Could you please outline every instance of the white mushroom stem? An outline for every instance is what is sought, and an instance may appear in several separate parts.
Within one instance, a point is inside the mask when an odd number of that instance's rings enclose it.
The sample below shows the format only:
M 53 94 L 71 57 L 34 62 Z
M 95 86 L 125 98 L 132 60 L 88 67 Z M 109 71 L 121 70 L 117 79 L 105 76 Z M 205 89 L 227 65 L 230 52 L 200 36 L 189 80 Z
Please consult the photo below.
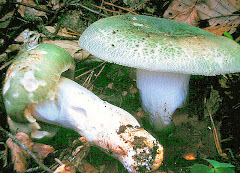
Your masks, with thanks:
M 172 116 L 175 110 L 183 105 L 186 99 L 188 93 L 188 89 L 190 77 L 190 75 L 186 74 L 174 73 L 160 72 L 156 72 L 144 70 L 137 69 L 137 86 L 139 89 L 142 102 L 143 109 L 150 114 L 150 122 L 154 127 L 155 130 L 160 131 L 166 130 L 170 128 L 173 124 L 172 120 Z
M 122 109 L 102 100 L 91 92 L 78 84 L 66 78 L 60 78 L 57 90 L 54 97 L 48 100 L 43 101 L 37 104 L 32 104 L 28 109 L 32 116 L 38 120 L 49 123 L 72 129 L 78 132 L 80 135 L 85 136 L 88 141 L 100 147 L 109 154 L 120 160 L 125 167 L 130 172 L 135 172 L 142 171 L 144 172 L 157 169 L 161 165 L 163 158 L 163 148 L 155 138 L 146 131 L 142 129 L 136 119 L 130 114 Z

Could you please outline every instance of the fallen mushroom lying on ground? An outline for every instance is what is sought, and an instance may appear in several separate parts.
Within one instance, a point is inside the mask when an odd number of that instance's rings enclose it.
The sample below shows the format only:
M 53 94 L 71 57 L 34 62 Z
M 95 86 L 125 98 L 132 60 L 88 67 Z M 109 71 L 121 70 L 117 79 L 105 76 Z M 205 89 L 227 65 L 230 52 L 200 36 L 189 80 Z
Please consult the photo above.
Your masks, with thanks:
M 21 54 L 17 58 L 9 68 L 7 72 L 3 90 L 4 101 L 8 117 L 9 126 L 13 133 L 20 131 L 30 134 L 32 138 L 40 138 L 52 136 L 56 133 L 56 130 L 50 131 L 47 124 L 51 124 L 75 130 L 93 144 L 102 148 L 107 153 L 119 160 L 129 172 L 145 172 L 155 170 L 161 165 L 163 158 L 163 147 L 156 139 L 140 126 L 136 119 L 130 114 L 122 109 L 102 100 L 91 92 L 70 79 L 61 76 L 61 73 L 69 70 L 74 71 L 74 61 L 70 54 L 63 49 L 57 46 L 49 44 L 42 44 Z
M 174 127 L 172 116 L 176 109 L 182 106 L 187 98 L 190 75 L 200 75 L 213 76 L 221 74 L 240 72 L 240 45 L 228 38 L 216 35 L 193 26 L 181 22 L 160 18 L 142 15 L 118 15 L 116 16 L 108 17 L 100 20 L 92 24 L 84 31 L 79 40 L 80 47 L 86 50 L 95 56 L 103 60 L 114 63 L 130 67 L 136 68 L 137 76 L 137 86 L 139 90 L 144 110 L 150 114 L 150 121 L 156 131 L 171 131 Z

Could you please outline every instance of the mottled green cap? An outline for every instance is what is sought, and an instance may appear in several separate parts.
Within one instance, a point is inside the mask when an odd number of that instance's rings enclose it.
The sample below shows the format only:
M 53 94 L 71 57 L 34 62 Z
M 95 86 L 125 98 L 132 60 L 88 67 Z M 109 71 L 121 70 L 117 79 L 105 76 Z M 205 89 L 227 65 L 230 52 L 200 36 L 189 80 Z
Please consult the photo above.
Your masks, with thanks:
M 11 119 L 17 122 L 29 122 L 29 119 L 24 115 L 25 111 L 31 103 L 37 103 L 40 101 L 51 98 L 54 94 L 57 87 L 58 82 L 62 73 L 63 72 L 69 69 L 74 73 L 75 64 L 73 59 L 69 53 L 62 48 L 51 44 L 41 44 L 36 47 L 30 50 L 24 52 L 17 56 L 16 60 L 12 64 L 8 69 L 3 89 L 3 93 L 6 110 Z
M 240 71 L 240 46 L 232 40 L 225 37 L 216 35 L 193 26 L 180 22 L 167 19 L 153 17 L 141 15 L 120 15 L 102 19 L 89 26 L 84 32 L 80 38 L 79 43 L 80 47 L 88 51 L 95 56 L 104 60 L 126 66 L 153 71 L 171 72 L 188 74 L 205 75 L 209 75 L 210 76 L 220 74 L 238 72 Z

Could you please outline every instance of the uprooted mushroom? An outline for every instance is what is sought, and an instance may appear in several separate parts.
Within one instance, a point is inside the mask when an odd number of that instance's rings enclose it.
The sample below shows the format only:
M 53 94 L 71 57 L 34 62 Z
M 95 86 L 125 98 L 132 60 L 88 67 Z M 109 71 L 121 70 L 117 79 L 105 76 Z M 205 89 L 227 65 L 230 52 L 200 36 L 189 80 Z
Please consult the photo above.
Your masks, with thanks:
M 63 49 L 57 46 L 49 44 L 41 44 L 36 47 L 21 54 L 17 58 L 8 69 L 3 89 L 4 101 L 8 117 L 9 126 L 13 132 L 20 131 L 27 133 L 33 138 L 42 138 L 48 136 L 53 136 L 56 132 L 57 125 L 66 128 L 73 129 L 93 144 L 102 148 L 105 152 L 118 159 L 125 167 L 130 172 L 143 172 L 155 170 L 161 165 L 163 158 L 163 147 L 156 139 L 140 126 L 136 119 L 132 115 L 120 108 L 102 100 L 91 92 L 70 79 L 60 76 L 64 72 L 69 75 L 73 72 L 75 67 L 73 58 Z M 49 128 L 48 124 L 52 124 L 56 126 Z

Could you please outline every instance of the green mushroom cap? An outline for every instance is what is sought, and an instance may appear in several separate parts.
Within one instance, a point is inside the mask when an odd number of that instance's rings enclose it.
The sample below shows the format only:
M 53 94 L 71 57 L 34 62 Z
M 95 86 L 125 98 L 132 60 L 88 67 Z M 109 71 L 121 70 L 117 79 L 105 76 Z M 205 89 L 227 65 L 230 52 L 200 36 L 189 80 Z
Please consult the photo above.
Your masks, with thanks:
M 16 60 L 12 64 L 8 69 L 4 85 L 3 90 L 4 101 L 7 113 L 14 121 L 19 122 L 29 122 L 29 118 L 26 117 L 26 110 L 30 105 L 32 103 L 37 103 L 40 101 L 51 98 L 54 94 L 58 84 L 58 82 L 63 71 L 70 69 L 73 73 L 75 66 L 74 60 L 68 52 L 62 48 L 51 44 L 39 44 L 38 46 L 30 50 L 24 52 L 17 56 Z
M 95 56 L 101 59 L 122 65 L 152 71 L 169 72 L 210 76 L 220 74 L 238 72 L 240 71 L 240 46 L 232 40 L 225 37 L 216 35 L 193 26 L 180 22 L 167 19 L 153 17 L 141 15 L 120 15 L 102 19 L 89 26 L 84 32 L 80 38 L 79 43 L 80 47 L 88 51 Z

